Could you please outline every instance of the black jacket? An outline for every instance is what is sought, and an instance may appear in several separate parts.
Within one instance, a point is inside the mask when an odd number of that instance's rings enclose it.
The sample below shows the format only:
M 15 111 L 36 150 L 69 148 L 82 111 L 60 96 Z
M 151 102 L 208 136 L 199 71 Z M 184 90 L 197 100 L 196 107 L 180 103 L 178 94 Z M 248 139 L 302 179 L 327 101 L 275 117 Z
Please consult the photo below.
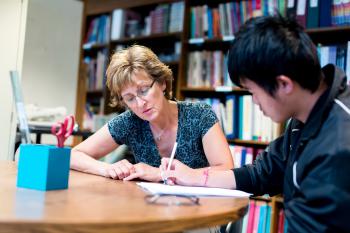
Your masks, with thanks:
M 258 195 L 267 193 L 273 195 L 283 192 L 284 200 L 285 216 L 288 222 L 289 232 L 350 232 L 350 108 L 350 91 L 346 83 L 346 78 L 344 73 L 332 65 L 328 65 L 322 69 L 329 88 L 319 99 L 312 110 L 305 124 L 295 119 L 290 121 L 284 134 L 269 145 L 265 152 L 259 155 L 253 164 L 234 170 L 237 188 Z

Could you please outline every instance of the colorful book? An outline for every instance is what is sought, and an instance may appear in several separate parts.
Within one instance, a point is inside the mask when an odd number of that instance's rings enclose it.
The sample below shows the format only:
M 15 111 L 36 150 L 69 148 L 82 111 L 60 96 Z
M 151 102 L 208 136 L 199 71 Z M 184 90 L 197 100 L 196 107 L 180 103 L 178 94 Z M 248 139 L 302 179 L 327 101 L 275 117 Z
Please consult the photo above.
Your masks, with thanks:
M 307 0 L 298 0 L 297 3 L 296 18 L 299 24 L 305 28 L 306 26 L 306 17 L 307 11 L 306 13 L 307 7 Z
M 266 203 L 263 203 L 260 207 L 260 212 L 259 217 L 258 228 L 257 233 L 265 233 L 266 224 L 267 212 L 267 207 Z
M 252 232 L 254 233 L 258 233 L 258 229 L 260 217 L 260 213 L 261 207 L 262 206 L 261 201 L 256 201 L 255 206 L 254 220 L 253 225 L 253 230 Z
M 250 209 L 248 211 L 243 218 L 242 225 L 242 231 L 240 232 L 245 233 L 247 232 L 248 220 Z
M 332 4 L 332 0 L 323 0 L 319 2 L 319 22 L 319 26 L 322 27 L 328 27 L 332 25 L 331 16 Z
M 280 233 L 284 233 L 284 211 L 282 208 L 279 212 L 278 219 L 278 231 L 276 232 Z
M 286 13 L 288 18 L 292 18 L 292 19 L 296 17 L 296 0 L 288 0 L 287 5 Z
M 232 139 L 237 138 L 237 122 L 236 124 L 237 119 L 236 114 L 238 105 L 236 99 L 237 99 L 235 95 L 228 95 L 226 98 L 226 113 L 227 125 L 226 136 L 228 139 Z
M 319 0 L 309 0 L 308 6 L 307 13 L 306 27 L 309 28 L 315 28 L 319 26 Z
M 271 229 L 271 218 L 272 208 L 271 203 L 267 203 L 266 212 L 266 222 L 265 233 L 270 233 Z
M 125 11 L 122 9 L 115 9 L 112 14 L 112 21 L 111 34 L 111 38 L 112 40 L 116 40 L 121 38 L 124 37 L 125 23 Z
M 249 212 L 247 228 L 247 233 L 253 233 L 254 222 L 255 214 L 255 209 L 256 207 L 255 202 L 254 200 L 250 200 Z

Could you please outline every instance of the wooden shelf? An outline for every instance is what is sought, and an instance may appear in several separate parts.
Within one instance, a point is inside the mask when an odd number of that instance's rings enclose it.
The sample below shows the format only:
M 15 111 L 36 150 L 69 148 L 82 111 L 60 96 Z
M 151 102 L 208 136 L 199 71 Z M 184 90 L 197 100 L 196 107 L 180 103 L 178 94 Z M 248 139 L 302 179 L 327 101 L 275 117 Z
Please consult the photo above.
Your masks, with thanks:
M 257 196 L 253 196 L 249 198 L 255 200 L 260 201 L 271 202 L 272 200 L 272 198 L 271 197 Z
M 213 38 L 209 39 L 203 38 L 192 38 L 187 41 L 188 44 L 209 44 L 214 43 L 212 44 L 231 43 L 234 39 L 233 35 L 232 37 L 220 38 Z
M 316 43 L 332 43 L 342 41 L 349 41 L 350 39 L 350 26 L 334 26 L 332 27 L 324 27 L 308 29 L 305 30 L 313 40 Z M 228 37 L 224 38 L 214 38 L 210 39 L 202 38 L 193 38 L 189 39 L 186 43 L 190 46 L 193 47 L 204 46 L 208 47 L 212 46 L 216 46 L 219 44 L 225 44 L 229 45 L 234 39 L 234 37 Z
M 138 42 L 156 40 L 173 38 L 174 39 L 178 39 L 180 40 L 182 33 L 180 32 L 174 32 L 172 33 L 162 33 L 154 34 L 146 36 L 139 36 L 131 38 L 123 38 L 116 40 L 112 40 L 111 43 L 116 44 L 127 44 L 133 42 Z
M 228 142 L 236 145 L 252 147 L 264 148 L 268 146 L 269 143 L 268 142 L 264 142 L 251 140 L 232 139 L 228 139 Z
M 309 34 L 324 33 L 344 32 L 350 32 L 350 26 L 335 26 L 331 27 L 326 27 L 314 28 L 304 30 Z
M 225 38 L 218 38 L 206 39 L 202 38 L 190 39 L 187 41 L 186 42 L 186 46 L 190 47 L 189 48 L 189 50 L 201 49 L 202 50 L 220 50 L 227 51 L 229 48 L 234 38 L 235 37 L 229 37 Z
M 272 197 L 268 196 L 267 197 L 265 196 L 251 196 L 250 199 L 252 199 L 260 201 L 271 202 L 273 201 L 280 204 L 283 204 L 284 201 L 282 196 L 281 195 L 277 195 Z
M 279 203 L 283 204 L 284 200 L 282 196 L 277 196 L 275 197 L 274 197 L 276 202 Z
M 102 43 L 104 44 L 93 44 L 90 46 L 84 47 L 84 44 L 83 47 L 84 51 L 96 50 L 103 49 L 108 47 L 108 44 Z
M 322 43 L 327 44 L 334 43 L 338 43 L 350 41 L 350 26 L 338 26 L 336 27 L 325 27 L 319 28 L 307 29 L 305 30 L 314 42 L 315 43 Z
M 180 0 L 133 0 L 129 1 L 121 0 L 103 0 L 103 3 L 99 0 L 89 0 L 87 5 L 86 3 L 85 6 L 86 15 L 95 15 L 99 14 L 108 13 L 113 9 L 122 8 L 127 8 L 140 7 L 154 4 L 167 3 L 171 3 L 179 1 Z
M 179 61 L 177 60 L 173 61 L 165 62 L 163 63 L 169 66 L 178 66 L 179 65 Z

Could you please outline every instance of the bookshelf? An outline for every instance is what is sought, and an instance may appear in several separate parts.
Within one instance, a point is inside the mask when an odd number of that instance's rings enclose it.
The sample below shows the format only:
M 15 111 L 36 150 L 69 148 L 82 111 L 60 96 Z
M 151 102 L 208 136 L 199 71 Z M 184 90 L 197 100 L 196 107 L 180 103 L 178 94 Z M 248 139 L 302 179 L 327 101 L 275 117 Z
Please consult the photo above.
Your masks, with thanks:
M 267 0 L 261 0 L 262 13 L 251 11 L 253 1 L 237 0 L 233 1 L 223 0 L 183 0 L 183 18 L 181 30 L 150 33 L 146 35 L 139 32 L 131 33 L 131 36 L 124 35 L 117 38 L 108 38 L 104 41 L 97 41 L 86 47 L 86 36 L 92 21 L 97 17 L 105 16 L 110 18 L 112 25 L 114 9 L 120 9 L 138 14 L 137 18 L 143 22 L 146 17 L 159 6 L 166 4 L 172 5 L 180 0 L 135 0 L 131 1 L 115 0 L 85 0 L 82 34 L 80 64 L 76 116 L 79 124 L 83 125 L 86 103 L 95 104 L 95 113 L 108 114 L 119 110 L 108 107 L 109 93 L 104 87 L 98 88 L 87 88 L 88 66 L 83 62 L 87 55 L 95 59 L 102 50 L 105 55 L 105 63 L 108 63 L 108 58 L 118 47 L 127 46 L 135 43 L 150 47 L 158 55 L 164 55 L 163 60 L 174 71 L 174 92 L 177 99 L 182 100 L 189 98 L 215 98 L 226 107 L 230 96 L 235 96 L 237 102 L 249 95 L 247 91 L 222 80 L 212 82 L 207 80 L 202 83 L 189 85 L 189 73 L 191 56 L 201 57 L 205 50 L 207 57 L 218 58 L 213 60 L 221 60 L 221 64 L 215 64 L 221 69 L 218 76 L 223 79 L 228 77 L 225 71 L 225 55 L 233 39 L 233 35 L 247 18 L 261 14 L 271 14 L 275 8 L 283 15 L 297 13 L 298 2 L 303 2 L 303 0 L 295 1 L 292 8 L 287 7 L 286 1 L 276 1 L 271 5 L 266 5 Z M 350 50 L 350 26 L 334 23 L 339 26 L 323 25 L 309 28 L 307 14 L 305 20 L 306 30 L 316 45 L 323 46 L 329 46 L 335 44 L 345 44 L 346 51 Z M 253 161 L 257 153 L 268 145 L 268 142 L 281 133 L 283 126 L 279 126 L 275 131 L 274 135 L 265 140 L 251 136 L 247 138 L 242 138 L 237 134 L 228 136 L 228 142 L 232 145 L 238 146 L 241 150 L 248 148 L 245 153 L 252 157 L 249 161 Z M 271 225 L 270 232 L 278 232 L 278 226 L 280 211 L 283 207 L 283 196 L 257 198 L 253 201 L 267 202 L 271 208 Z M 210 29 L 210 25 L 200 26 L 200 30 L 192 25 L 203 24 L 201 12 L 216 9 L 211 13 L 213 17 L 219 17 L 219 21 L 226 22 L 225 26 L 218 24 Z M 229 15 L 227 8 L 234 9 L 242 7 L 248 11 Z M 333 21 L 330 14 L 327 21 Z M 107 34 L 111 35 L 113 33 L 107 29 Z M 165 56 L 174 54 L 177 49 L 176 56 Z M 349 65 L 350 60 L 342 62 Z M 241 17 L 239 24 L 236 17 Z M 204 73 L 198 74 L 192 76 L 200 76 Z M 237 121 L 238 127 L 242 122 Z M 231 30 L 226 28 L 231 26 Z M 349 53 L 346 57 L 350 58 Z M 235 154 L 235 148 L 232 153 Z M 350 68 L 346 71 L 350 72 Z
M 86 0 L 84 3 L 83 22 L 81 44 L 80 62 L 76 114 L 77 122 L 85 129 L 91 129 L 91 119 L 96 115 L 104 115 L 124 110 L 109 107 L 109 101 L 110 95 L 105 85 L 105 77 L 104 73 L 109 62 L 110 56 L 117 50 L 135 44 L 144 45 L 151 48 L 157 54 L 159 58 L 173 70 L 175 83 L 178 78 L 178 74 L 179 66 L 181 66 L 180 57 L 181 48 L 184 5 L 182 1 L 176 0 L 137 0 L 133 1 L 107 0 L 102 2 L 94 0 Z M 174 85 L 174 93 L 176 93 L 176 85 Z
M 252 3 L 258 1 L 208 1 L 194 0 L 192 1 L 186 1 L 185 16 L 184 37 L 187 39 L 183 42 L 182 55 L 181 61 L 185 64 L 185 69 L 180 71 L 180 78 L 177 84 L 177 95 L 180 99 L 184 99 L 188 97 L 199 98 L 217 97 L 221 102 L 225 102 L 225 97 L 229 95 L 233 95 L 241 97 L 248 94 L 246 91 L 230 85 L 224 88 L 219 86 L 215 87 L 212 82 L 209 86 L 205 82 L 197 83 L 193 82 L 188 77 L 188 70 L 191 69 L 191 53 L 195 52 L 220 50 L 224 52 L 228 50 L 231 42 L 233 34 L 238 28 L 229 24 L 223 26 L 219 24 L 219 29 L 215 29 L 214 22 L 210 30 L 210 14 L 214 15 L 215 11 L 208 13 L 211 9 L 217 9 L 222 20 L 226 24 L 224 17 L 228 17 L 228 22 L 237 20 L 225 14 L 227 5 L 236 7 L 239 6 L 247 9 L 252 8 Z M 310 3 L 310 1 L 297 0 L 289 2 L 294 2 L 294 6 L 288 6 L 286 1 L 274 1 L 278 6 L 269 8 L 264 14 L 272 12 L 270 8 L 278 9 L 279 13 L 283 15 L 296 15 L 298 20 L 303 20 L 306 31 L 314 42 L 319 48 L 321 60 L 323 60 L 322 55 L 323 46 L 325 46 L 326 56 L 325 61 L 336 64 L 342 68 L 347 70 L 348 77 L 350 77 L 349 54 L 350 46 L 348 41 L 350 41 L 349 24 L 348 19 L 338 19 L 345 16 L 335 12 L 331 12 L 332 7 L 328 5 L 328 15 L 320 14 L 316 17 L 317 24 L 313 28 L 309 23 L 309 15 L 305 12 L 323 11 L 313 6 L 305 4 L 305 9 L 302 10 L 298 9 L 304 3 Z M 270 225 L 270 232 L 283 232 L 283 226 L 280 225 L 284 222 L 283 203 L 283 197 L 279 196 L 273 197 L 257 197 L 252 199 L 253 203 L 262 202 L 271 207 Z M 253 158 L 248 161 L 253 161 L 256 155 L 256 152 L 266 147 L 269 140 L 264 141 L 245 139 L 235 137 L 228 139 L 229 143 L 238 146 L 253 148 L 253 152 L 247 150 L 244 156 L 251 154 Z M 252 16 L 261 14 L 261 12 L 244 12 L 248 15 L 243 21 Z M 338 51 L 333 61 L 327 57 L 333 51 Z M 260 1 L 262 8 L 273 1 L 265 1 Z M 319 5 L 328 4 L 331 1 L 316 1 Z M 204 73 L 198 73 L 194 72 L 192 76 L 200 76 Z M 221 34 L 216 35 L 215 30 L 221 30 Z M 209 22 L 203 24 L 203 18 Z M 343 55 L 337 55 L 340 50 Z M 235 163 L 241 160 L 235 158 Z M 332 45 L 337 44 L 336 50 Z M 231 30 L 225 30 L 231 26 Z M 338 45 L 343 43 L 343 47 Z M 201 67 L 201 71 L 206 67 Z M 235 149 L 232 154 L 236 154 Z M 203 16 L 204 11 L 207 15 Z M 197 62 L 201 65 L 202 61 Z M 281 134 L 282 127 L 279 132 Z

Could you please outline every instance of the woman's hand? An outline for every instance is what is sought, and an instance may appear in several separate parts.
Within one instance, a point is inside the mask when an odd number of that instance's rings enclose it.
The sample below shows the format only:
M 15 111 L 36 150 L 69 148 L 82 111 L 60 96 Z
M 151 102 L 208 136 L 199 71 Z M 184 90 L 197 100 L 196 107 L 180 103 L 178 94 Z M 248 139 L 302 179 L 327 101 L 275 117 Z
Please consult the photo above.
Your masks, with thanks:
M 176 184 L 188 186 L 202 186 L 204 181 L 202 171 L 190 168 L 176 159 L 174 159 L 171 165 L 170 170 L 167 171 L 168 164 L 170 159 L 168 158 L 163 158 L 161 162 L 161 164 L 160 168 L 162 172 L 162 176 L 167 179 L 167 183 L 170 184 Z
M 126 181 L 132 180 L 137 178 L 142 179 L 148 181 L 154 182 L 158 182 L 161 180 L 160 173 L 160 169 L 158 168 L 153 167 L 144 163 L 139 163 L 134 165 L 134 173 L 133 173 L 123 179 Z
M 123 179 L 126 177 L 131 176 L 129 175 L 135 172 L 135 168 L 133 164 L 131 164 L 128 160 L 124 159 L 123 160 L 116 162 L 117 163 L 107 165 L 105 173 L 107 174 L 104 176 L 114 179 Z

